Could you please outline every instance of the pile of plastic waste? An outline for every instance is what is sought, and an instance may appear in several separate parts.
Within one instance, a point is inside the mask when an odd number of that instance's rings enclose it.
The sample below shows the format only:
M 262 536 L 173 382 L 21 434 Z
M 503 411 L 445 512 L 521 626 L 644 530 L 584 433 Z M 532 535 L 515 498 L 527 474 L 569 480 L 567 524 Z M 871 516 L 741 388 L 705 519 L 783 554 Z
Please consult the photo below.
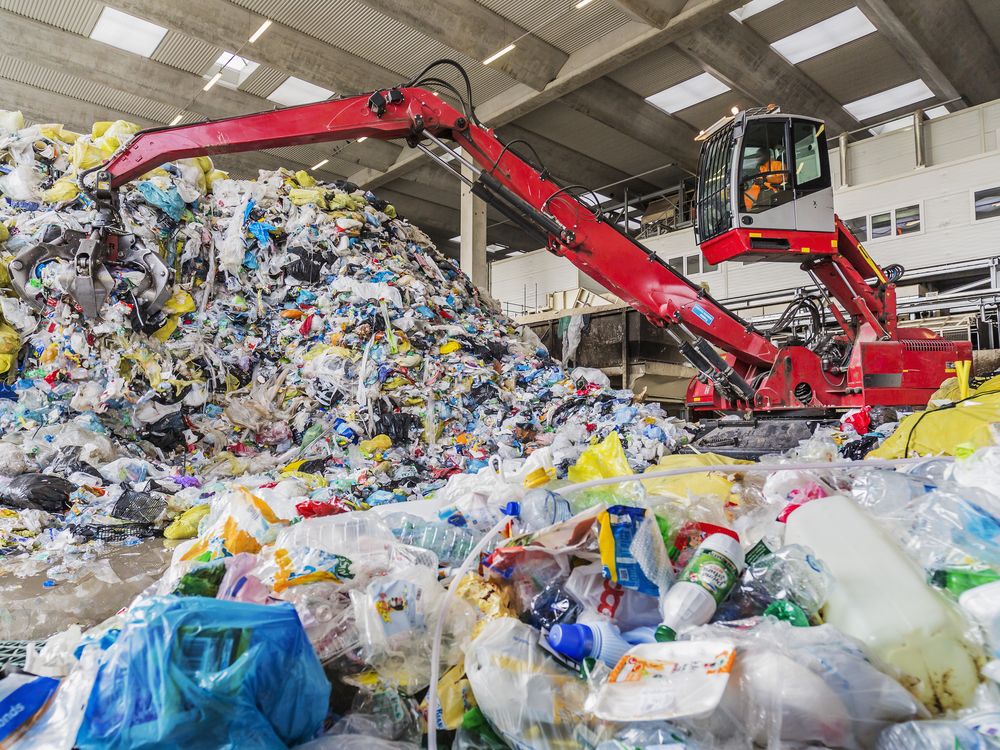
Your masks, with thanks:
M 124 273 L 99 322 L 84 320 L 68 301 L 57 260 L 37 276 L 38 309 L 10 294 L 0 304 L 14 337 L 0 414 L 1 638 L 36 640 L 0 681 L 0 745 L 23 749 L 283 747 L 469 750 L 687 748 L 997 748 L 1000 738 L 1000 448 L 972 444 L 961 458 L 908 459 L 894 464 L 842 460 L 846 446 L 872 437 L 857 453 L 894 452 L 893 436 L 937 418 L 859 412 L 790 453 L 756 463 L 674 450 L 688 438 L 682 424 L 586 372 L 568 373 L 503 317 L 423 235 L 372 194 L 279 171 L 253 182 L 231 181 L 202 162 L 164 166 L 125 189 L 123 207 L 135 234 L 178 272 L 162 317 L 144 321 Z M 11 255 L 55 225 L 84 229 L 93 209 L 66 176 L 89 167 L 69 154 L 118 148 L 129 127 L 119 124 L 77 137 L 54 128 L 16 129 L 0 141 L 4 251 Z M 42 618 L 49 596 L 58 601 L 59 617 Z M 120 143 L 96 145 L 111 130 Z

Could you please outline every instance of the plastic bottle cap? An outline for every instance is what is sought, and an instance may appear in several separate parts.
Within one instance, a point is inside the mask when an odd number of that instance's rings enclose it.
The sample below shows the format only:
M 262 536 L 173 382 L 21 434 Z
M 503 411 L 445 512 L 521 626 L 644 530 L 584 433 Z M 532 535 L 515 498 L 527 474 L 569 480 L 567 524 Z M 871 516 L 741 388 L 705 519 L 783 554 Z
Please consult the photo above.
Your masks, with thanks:
M 654 636 L 656 642 L 673 642 L 676 638 L 676 631 L 672 628 L 666 625 L 661 625 L 657 627 Z
M 577 662 L 581 662 L 585 658 L 592 655 L 594 644 L 594 637 L 592 629 L 588 626 L 577 624 L 569 624 L 567 625 L 556 625 L 548 632 L 548 641 L 551 647 L 559 653 Z

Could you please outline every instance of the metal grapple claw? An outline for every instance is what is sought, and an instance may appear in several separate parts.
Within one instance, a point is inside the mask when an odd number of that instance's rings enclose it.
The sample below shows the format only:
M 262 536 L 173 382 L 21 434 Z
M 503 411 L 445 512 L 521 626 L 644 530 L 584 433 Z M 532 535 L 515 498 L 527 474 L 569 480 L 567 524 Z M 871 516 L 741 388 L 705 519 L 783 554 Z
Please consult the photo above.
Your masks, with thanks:
M 106 230 L 97 227 L 88 234 L 50 225 L 43 233 L 43 241 L 20 252 L 10 262 L 9 271 L 13 287 L 22 299 L 37 310 L 45 309 L 46 301 L 44 292 L 31 284 L 32 279 L 40 278 L 43 267 L 53 261 L 67 264 L 70 276 L 65 288 L 86 319 L 99 319 L 104 304 L 112 294 L 127 295 L 127 301 L 137 305 L 142 318 L 148 318 L 158 312 L 169 296 L 170 271 L 157 254 L 136 246 L 131 235 L 109 235 Z

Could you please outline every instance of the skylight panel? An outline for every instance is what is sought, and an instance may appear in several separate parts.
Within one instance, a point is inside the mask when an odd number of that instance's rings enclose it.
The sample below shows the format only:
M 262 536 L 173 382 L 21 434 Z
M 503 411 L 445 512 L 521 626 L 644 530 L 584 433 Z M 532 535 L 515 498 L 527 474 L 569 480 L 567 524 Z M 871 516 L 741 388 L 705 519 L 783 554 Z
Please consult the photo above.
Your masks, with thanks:
M 742 23 L 747 19 L 763 11 L 780 3 L 783 0 L 752 0 L 741 7 L 729 13 L 736 20 Z
M 217 73 L 221 73 L 219 84 L 235 89 L 248 79 L 259 66 L 257 62 L 244 58 L 233 53 L 226 51 L 221 54 L 209 70 L 205 77 L 209 79 Z
M 854 7 L 786 37 L 773 43 L 771 47 L 790 62 L 796 64 L 875 32 L 876 28 L 858 7 Z
M 98 20 L 90 34 L 90 38 L 147 58 L 151 56 L 167 32 L 166 28 L 109 7 L 104 7 Z
M 647 102 L 664 111 L 671 114 L 682 110 L 731 90 L 727 85 L 710 74 L 706 72 L 675 85 L 665 90 L 646 98 Z
M 334 92 L 295 77 L 289 77 L 266 98 L 283 106 L 293 106 L 327 100 Z
M 921 79 L 913 81 L 861 99 L 844 105 L 844 109 L 857 119 L 862 121 L 918 102 L 933 98 L 933 93 Z
M 945 105 L 940 105 L 924 111 L 927 119 L 933 119 L 950 113 Z

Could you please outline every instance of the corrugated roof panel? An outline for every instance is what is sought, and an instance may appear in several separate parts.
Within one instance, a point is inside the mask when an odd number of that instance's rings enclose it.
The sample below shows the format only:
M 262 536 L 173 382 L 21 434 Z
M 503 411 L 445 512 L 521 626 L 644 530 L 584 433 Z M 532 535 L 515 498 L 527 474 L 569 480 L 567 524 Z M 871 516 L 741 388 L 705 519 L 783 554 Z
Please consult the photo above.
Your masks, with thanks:
M 0 77 L 15 81 L 40 89 L 63 95 L 113 110 L 160 122 L 169 122 L 174 116 L 177 110 L 174 106 L 163 104 L 141 97 L 130 95 L 72 75 L 35 65 L 27 61 L 0 55 Z
M 0 8 L 83 36 L 89 36 L 101 13 L 103 5 L 95 0 L 0 0 Z
M 769 43 L 776 41 L 833 16 L 856 5 L 855 0 L 785 0 L 747 19 L 745 23 Z
M 920 76 L 880 33 L 873 33 L 803 62 L 797 66 L 841 103 L 851 102 L 913 80 Z
M 576 9 L 573 5 L 552 20 L 534 31 L 536 35 L 568 54 L 572 54 L 605 35 L 624 26 L 632 20 L 628 13 L 615 4 L 595 2 L 581 9 Z
M 594 2 L 581 9 L 576 8 L 576 0 L 490 0 L 477 0 L 480 4 L 514 23 L 521 29 L 532 33 L 568 54 L 575 52 L 604 35 L 623 26 L 632 20 L 628 13 L 614 2 Z M 516 29 L 512 29 L 512 39 L 519 35 Z
M 502 0 L 477 0 L 479 4 L 508 19 L 525 30 L 535 29 L 562 11 L 572 7 L 575 3 L 570 3 L 566 0 Z
M 628 88 L 645 97 L 650 96 L 703 73 L 702 67 L 674 46 L 666 46 L 631 63 L 611 73 L 610 77 Z
M 153 54 L 151 59 L 194 74 L 203 75 L 219 57 L 224 52 L 222 48 L 204 42 L 174 30 L 169 30 Z
M 473 84 L 475 103 L 480 103 L 513 86 L 515 81 L 502 72 L 492 69 L 398 21 L 354 0 L 330 0 L 318 8 L 315 3 L 291 3 L 280 0 L 232 0 L 237 4 L 400 74 L 400 81 L 418 73 L 429 63 L 441 58 L 453 58 L 465 67 Z M 455 83 L 460 83 L 459 77 L 442 69 L 442 77 Z
M 265 98 L 273 92 L 287 77 L 283 72 L 265 65 L 260 65 L 243 83 L 240 87 L 241 90 Z

